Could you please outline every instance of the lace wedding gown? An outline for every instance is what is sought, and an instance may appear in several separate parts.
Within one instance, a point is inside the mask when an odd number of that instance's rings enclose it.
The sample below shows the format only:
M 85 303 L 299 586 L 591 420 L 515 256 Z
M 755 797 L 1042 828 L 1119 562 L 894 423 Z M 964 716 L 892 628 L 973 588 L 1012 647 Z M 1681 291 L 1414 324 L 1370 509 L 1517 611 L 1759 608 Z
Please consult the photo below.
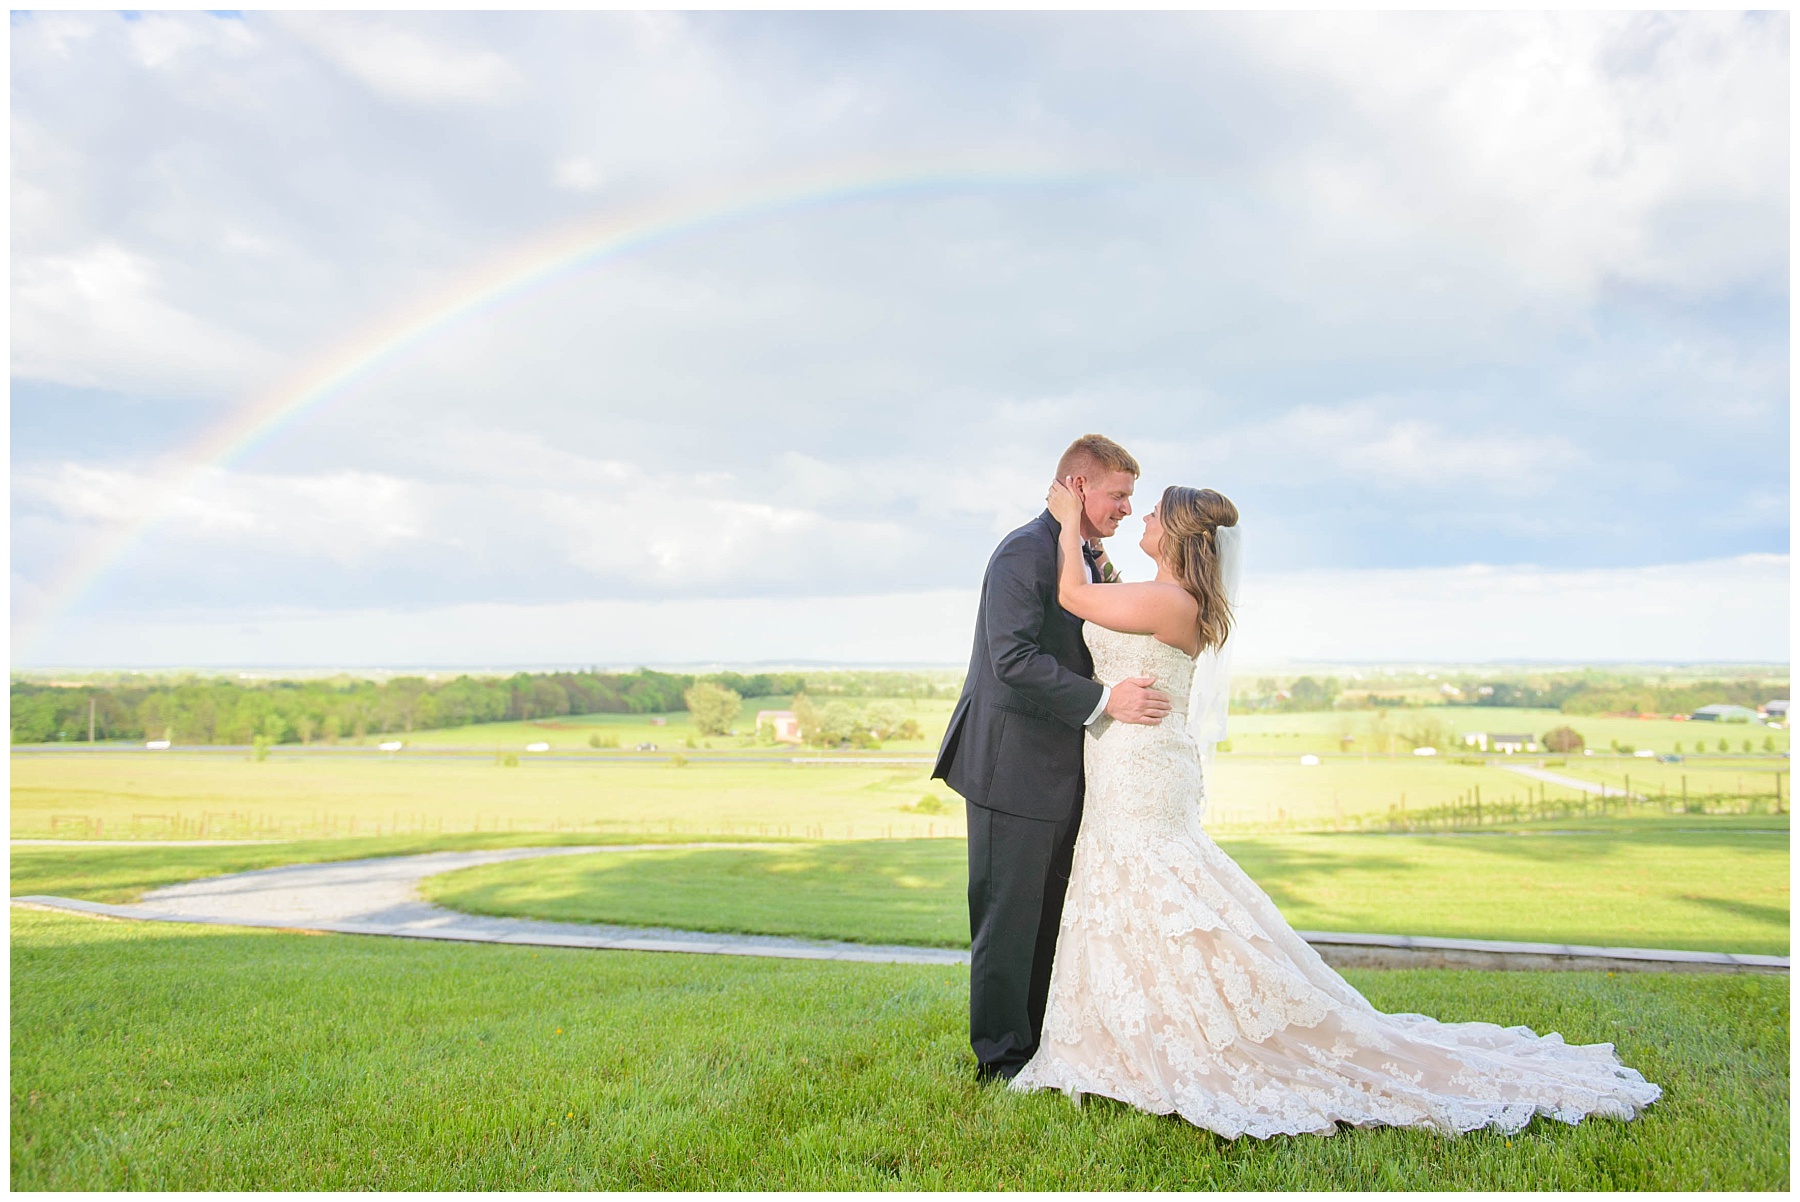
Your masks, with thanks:
M 1226 1137 L 1333 1132 L 1336 1124 L 1426 1126 L 1453 1133 L 1490 1126 L 1511 1132 L 1541 1113 L 1572 1124 L 1588 1114 L 1630 1119 L 1662 1092 L 1616 1058 L 1611 1044 L 1568 1046 L 1558 1034 L 1379 1012 L 1298 937 L 1268 898 L 1201 828 L 1206 796 L 1201 763 L 1180 710 L 1158 726 L 1122 724 L 1104 716 L 1090 727 L 1086 749 L 1086 800 L 1056 947 L 1048 1006 L 1038 1050 L 1010 1087 L 1108 1096 L 1154 1114 L 1174 1114 Z M 1173 699 L 1186 699 L 1193 666 L 1189 656 L 1148 636 L 1123 634 L 1087 623 L 1085 637 L 1103 682 L 1150 674 Z

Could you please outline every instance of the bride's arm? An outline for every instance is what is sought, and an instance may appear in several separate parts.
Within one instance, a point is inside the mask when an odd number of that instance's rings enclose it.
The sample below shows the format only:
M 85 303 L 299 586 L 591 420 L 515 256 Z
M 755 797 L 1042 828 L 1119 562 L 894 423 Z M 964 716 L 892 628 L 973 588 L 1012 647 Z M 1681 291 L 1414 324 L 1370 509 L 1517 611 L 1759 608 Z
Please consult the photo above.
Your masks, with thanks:
M 1058 582 L 1058 601 L 1071 614 L 1118 632 L 1181 637 L 1194 627 L 1197 607 L 1189 594 L 1179 586 L 1160 582 L 1096 584 L 1087 580 L 1080 533 L 1081 500 L 1063 481 L 1053 484 L 1048 503 L 1052 514 L 1060 524 Z

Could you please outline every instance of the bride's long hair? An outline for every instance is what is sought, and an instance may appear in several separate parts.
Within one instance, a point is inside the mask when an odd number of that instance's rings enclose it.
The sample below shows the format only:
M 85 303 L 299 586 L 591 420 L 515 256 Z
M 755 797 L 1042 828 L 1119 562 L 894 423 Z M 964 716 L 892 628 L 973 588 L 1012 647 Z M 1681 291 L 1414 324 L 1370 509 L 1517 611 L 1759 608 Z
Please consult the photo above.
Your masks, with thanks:
M 1221 576 L 1217 529 L 1237 525 L 1239 512 L 1231 501 L 1214 490 L 1172 485 L 1164 490 L 1156 513 L 1163 526 L 1162 555 L 1172 575 L 1199 603 L 1200 650 L 1222 646 L 1230 632 L 1234 616 Z

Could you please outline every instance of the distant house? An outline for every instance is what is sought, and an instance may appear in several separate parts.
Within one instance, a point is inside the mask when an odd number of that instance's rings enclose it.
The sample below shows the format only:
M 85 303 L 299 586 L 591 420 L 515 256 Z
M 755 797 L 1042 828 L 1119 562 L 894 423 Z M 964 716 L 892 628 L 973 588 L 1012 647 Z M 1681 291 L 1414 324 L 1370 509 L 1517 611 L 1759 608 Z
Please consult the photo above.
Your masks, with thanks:
M 1768 718 L 1783 721 L 1787 719 L 1789 702 L 1785 698 L 1767 701 L 1761 708 L 1764 715 Z
M 765 723 L 769 724 L 775 741 L 796 744 L 802 743 L 798 719 L 792 711 L 770 711 L 766 710 L 757 712 L 755 720 L 756 728 L 759 734 Z
M 1525 734 L 1490 734 L 1488 738 L 1490 749 L 1509 754 L 1529 750 L 1537 750 L 1537 745 L 1532 736 Z
M 1702 707 L 1693 712 L 1690 720 L 1735 723 L 1743 723 L 1759 721 L 1760 717 L 1756 711 L 1744 706 L 1720 703 Z
M 1468 732 L 1463 735 L 1463 742 L 1465 746 L 1477 746 L 1483 751 L 1488 750 L 1489 742 L 1489 736 L 1484 732 Z

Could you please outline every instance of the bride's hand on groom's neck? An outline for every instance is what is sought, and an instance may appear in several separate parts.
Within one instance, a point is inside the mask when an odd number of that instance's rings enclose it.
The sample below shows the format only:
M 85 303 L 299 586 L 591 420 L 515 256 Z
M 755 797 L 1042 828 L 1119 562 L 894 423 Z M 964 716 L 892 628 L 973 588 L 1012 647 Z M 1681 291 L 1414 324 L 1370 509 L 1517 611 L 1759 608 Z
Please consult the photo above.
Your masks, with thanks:
M 1046 504 L 1051 514 L 1065 530 L 1073 529 L 1077 538 L 1080 538 L 1080 521 L 1084 504 L 1079 482 L 1075 477 L 1053 481 L 1046 499 Z

